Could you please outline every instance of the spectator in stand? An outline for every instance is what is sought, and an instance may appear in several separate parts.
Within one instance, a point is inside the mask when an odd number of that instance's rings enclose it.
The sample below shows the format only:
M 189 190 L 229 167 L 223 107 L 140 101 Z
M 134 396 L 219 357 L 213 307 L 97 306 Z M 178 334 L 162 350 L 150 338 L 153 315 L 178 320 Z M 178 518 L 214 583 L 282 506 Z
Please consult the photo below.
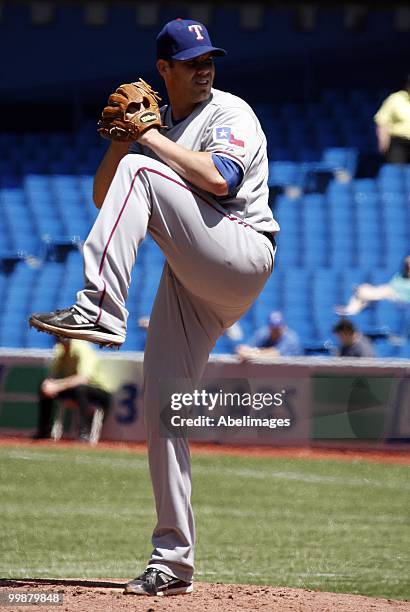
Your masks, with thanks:
M 111 394 L 106 380 L 99 368 L 100 361 L 90 344 L 84 341 L 61 338 L 56 343 L 53 360 L 47 377 L 40 386 L 39 399 L 39 409 L 38 430 L 34 437 L 36 439 L 50 438 L 52 424 L 54 400 L 68 400 L 76 404 L 79 412 L 79 438 L 88 440 L 91 422 L 90 406 L 96 403 L 103 408 L 105 416 L 108 411 L 111 403 Z
M 340 342 L 340 346 L 337 355 L 343 357 L 376 357 L 373 346 L 370 340 L 357 331 L 353 323 L 347 319 L 342 319 L 334 326 L 333 330 Z
M 240 345 L 236 348 L 236 352 L 239 358 L 243 361 L 255 358 L 263 357 L 294 356 L 301 355 L 302 351 L 299 339 L 297 333 L 286 326 L 282 313 L 278 311 L 274 311 L 269 315 L 268 324 L 257 330 L 251 339 L 250 345 Z
M 376 131 L 378 142 L 380 152 L 384 155 L 387 162 L 392 163 L 406 164 L 410 163 L 410 74 L 408 74 L 404 89 L 391 94 L 386 99 L 374 117 L 376 124 Z
M 346 306 L 336 306 L 334 310 L 338 314 L 344 316 L 349 316 L 357 314 L 367 307 L 371 302 L 385 300 L 410 304 L 410 254 L 404 260 L 402 274 L 396 273 L 387 284 L 377 285 L 363 284 L 359 285 Z

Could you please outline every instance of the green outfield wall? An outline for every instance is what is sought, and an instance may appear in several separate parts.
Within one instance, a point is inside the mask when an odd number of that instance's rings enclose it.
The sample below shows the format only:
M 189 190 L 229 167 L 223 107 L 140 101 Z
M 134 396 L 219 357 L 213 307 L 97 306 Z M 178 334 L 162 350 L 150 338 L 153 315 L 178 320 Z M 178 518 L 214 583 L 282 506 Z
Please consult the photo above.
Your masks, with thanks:
M 220 398 L 213 408 L 205 401 L 199 401 L 183 415 L 197 418 L 197 424 L 183 431 L 193 440 L 224 444 L 280 445 L 333 444 L 339 446 L 352 443 L 374 446 L 389 444 L 404 444 L 410 440 L 410 360 L 370 360 L 335 358 L 299 358 L 257 361 L 241 364 L 232 356 L 213 356 L 208 364 L 202 383 L 194 385 L 199 400 L 209 397 Z M 53 354 L 49 351 L 0 349 L 0 434 L 27 437 L 35 433 L 38 414 L 38 388 L 46 374 Z M 141 441 L 145 439 L 142 399 L 142 354 L 100 352 L 103 368 L 114 390 L 113 406 L 104 424 L 102 438 L 107 440 L 126 441 Z M 276 397 L 279 401 L 262 406 L 253 399 Z M 68 417 L 65 435 L 70 438 L 76 435 L 75 429 Z M 183 413 L 173 409 L 165 410 L 166 400 L 163 408 L 170 419 Z M 171 381 L 172 389 L 181 390 L 182 381 Z M 226 397 L 238 401 L 235 405 L 226 401 Z

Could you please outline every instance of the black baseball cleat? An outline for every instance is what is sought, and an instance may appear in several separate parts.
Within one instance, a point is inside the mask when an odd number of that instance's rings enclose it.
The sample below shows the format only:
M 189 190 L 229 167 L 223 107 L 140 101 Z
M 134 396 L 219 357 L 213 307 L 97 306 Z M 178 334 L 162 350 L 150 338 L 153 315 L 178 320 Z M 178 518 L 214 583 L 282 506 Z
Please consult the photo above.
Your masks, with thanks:
M 125 587 L 124 594 L 129 594 L 155 596 L 166 596 L 191 593 L 193 590 L 192 582 L 187 582 L 183 581 L 155 568 L 148 567 L 142 575 L 127 583 Z
M 106 329 L 92 322 L 79 312 L 74 306 L 63 310 L 58 310 L 48 313 L 36 313 L 31 316 L 29 320 L 30 326 L 34 327 L 38 330 L 60 337 L 84 340 L 108 347 L 119 347 L 124 343 L 125 338 Z

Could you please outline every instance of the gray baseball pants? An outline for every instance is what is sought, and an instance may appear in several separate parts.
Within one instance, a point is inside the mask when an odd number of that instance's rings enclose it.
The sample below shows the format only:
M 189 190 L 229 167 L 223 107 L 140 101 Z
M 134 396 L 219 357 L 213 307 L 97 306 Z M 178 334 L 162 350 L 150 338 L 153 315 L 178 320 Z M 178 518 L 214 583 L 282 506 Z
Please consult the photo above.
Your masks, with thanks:
M 274 248 L 268 238 L 234 216 L 229 214 L 210 196 L 195 193 L 190 186 L 166 165 L 145 156 L 131 154 L 121 160 L 102 207 L 84 247 L 85 289 L 77 294 L 77 307 L 85 316 L 114 332 L 125 336 L 128 313 L 125 307 L 132 269 L 137 255 L 138 247 L 148 231 L 164 253 L 166 261 L 150 320 L 144 359 L 144 407 L 150 470 L 157 511 L 157 522 L 152 539 L 154 549 L 148 565 L 164 571 L 186 581 L 191 581 L 194 567 L 195 528 L 190 500 L 191 490 L 190 455 L 187 439 L 181 437 L 164 437 L 160 432 L 159 381 L 165 379 L 188 379 L 199 382 L 206 365 L 209 354 L 220 335 L 246 312 L 262 289 L 273 268 Z

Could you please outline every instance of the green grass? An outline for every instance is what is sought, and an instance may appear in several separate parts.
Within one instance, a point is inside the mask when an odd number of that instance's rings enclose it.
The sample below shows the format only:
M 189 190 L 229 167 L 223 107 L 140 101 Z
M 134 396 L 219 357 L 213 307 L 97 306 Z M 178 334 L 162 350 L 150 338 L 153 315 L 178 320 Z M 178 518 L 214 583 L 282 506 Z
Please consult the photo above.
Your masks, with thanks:
M 407 468 L 403 466 L 370 464 L 364 461 L 343 462 L 318 460 L 194 455 L 193 461 L 193 499 L 198 535 L 196 563 L 196 580 L 279 585 L 398 598 L 409 598 L 408 572 L 410 543 L 409 526 L 410 488 Z M 5 577 L 65 577 L 126 578 L 143 569 L 151 550 L 150 536 L 155 520 L 146 456 L 128 451 L 105 451 L 101 450 L 16 446 L 0 448 L 0 576 Z

